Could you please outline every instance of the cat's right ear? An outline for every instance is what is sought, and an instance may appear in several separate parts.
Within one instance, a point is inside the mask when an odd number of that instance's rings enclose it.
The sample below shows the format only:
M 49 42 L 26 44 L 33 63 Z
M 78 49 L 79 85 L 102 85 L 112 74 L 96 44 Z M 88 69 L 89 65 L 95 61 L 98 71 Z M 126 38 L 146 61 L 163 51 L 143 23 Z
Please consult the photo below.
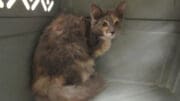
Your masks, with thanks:
M 90 12 L 91 18 L 92 20 L 96 21 L 100 18 L 102 17 L 103 13 L 102 9 L 95 4 L 93 4 L 95 3 L 91 4 Z
M 126 6 L 127 5 L 125 0 L 123 0 L 123 2 L 122 0 L 116 8 L 115 11 L 119 18 L 122 18 L 125 10 Z

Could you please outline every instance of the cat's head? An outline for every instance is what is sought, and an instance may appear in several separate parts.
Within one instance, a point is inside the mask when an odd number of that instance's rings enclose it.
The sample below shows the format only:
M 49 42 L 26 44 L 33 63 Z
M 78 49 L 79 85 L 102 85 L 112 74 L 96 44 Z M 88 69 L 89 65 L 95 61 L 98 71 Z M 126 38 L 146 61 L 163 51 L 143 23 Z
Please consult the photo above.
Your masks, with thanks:
M 114 38 L 117 32 L 118 25 L 119 26 L 122 22 L 122 20 L 124 12 L 126 5 L 125 1 L 121 1 L 123 2 L 120 2 L 118 6 L 113 10 L 109 11 L 104 11 L 99 7 L 95 4 L 92 4 L 91 7 L 90 11 L 91 19 L 91 26 L 93 27 L 91 27 L 94 32 L 99 32 L 97 33 L 101 35 L 100 36 L 112 39 Z

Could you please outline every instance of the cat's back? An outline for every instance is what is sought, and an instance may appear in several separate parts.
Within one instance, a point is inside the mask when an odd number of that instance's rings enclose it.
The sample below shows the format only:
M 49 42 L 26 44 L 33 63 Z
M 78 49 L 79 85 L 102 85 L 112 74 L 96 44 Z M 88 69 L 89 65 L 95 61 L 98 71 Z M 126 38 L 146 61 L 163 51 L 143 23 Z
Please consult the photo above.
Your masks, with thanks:
M 84 60 L 89 59 L 88 50 L 86 40 L 86 35 L 85 37 L 86 31 L 86 27 L 85 22 L 83 17 L 76 16 L 72 15 L 60 15 L 54 20 L 52 22 L 46 29 L 42 35 L 41 36 L 35 52 L 34 59 L 34 61 L 35 67 L 39 66 L 43 67 L 44 71 L 48 74 L 53 75 L 64 74 L 62 73 L 68 70 L 66 69 L 71 69 L 70 67 L 74 66 L 76 60 Z
M 85 22 L 83 18 L 83 17 L 76 16 L 72 15 L 60 15 L 54 20 L 52 22 L 45 30 L 43 34 L 41 35 L 37 48 L 37 52 L 39 49 L 42 53 L 43 49 L 44 51 L 49 50 L 53 50 L 55 47 L 57 51 L 61 46 L 62 51 L 63 50 L 66 50 L 66 52 L 71 48 L 80 47 L 84 49 L 86 49 L 87 48 L 86 41 L 87 40 L 85 35 L 86 33 L 86 29 Z M 72 53 L 72 50 L 71 51 Z
M 60 15 L 55 19 L 54 19 L 50 25 L 46 28 L 47 31 L 56 32 L 56 34 L 60 34 L 73 32 L 77 32 L 78 30 L 82 32 L 85 30 L 85 21 L 83 16 L 77 16 L 69 14 L 65 15 L 66 14 L 62 14 Z

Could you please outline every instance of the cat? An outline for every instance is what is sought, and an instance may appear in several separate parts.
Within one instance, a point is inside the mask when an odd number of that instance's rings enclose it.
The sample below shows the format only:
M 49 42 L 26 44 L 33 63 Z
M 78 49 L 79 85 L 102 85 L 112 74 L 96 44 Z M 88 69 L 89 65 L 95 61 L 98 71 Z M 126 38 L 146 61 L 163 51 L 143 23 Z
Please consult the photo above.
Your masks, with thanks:
M 104 81 L 95 71 L 95 59 L 103 54 L 108 51 L 111 45 L 111 41 L 115 36 L 115 29 L 120 22 L 121 22 L 125 6 L 125 2 L 121 2 L 118 6 L 114 11 L 103 12 L 101 8 L 94 4 L 91 5 L 91 21 L 87 20 L 86 17 L 81 16 L 77 16 L 69 14 L 62 14 L 55 19 L 45 30 L 41 36 L 38 44 L 35 51 L 33 61 L 33 77 L 32 90 L 35 96 L 36 101 L 87 101 L 99 93 L 103 90 L 105 85 Z
M 121 1 L 123 2 L 120 2 L 118 6 L 117 6 L 115 10 L 107 11 L 108 12 L 103 12 L 103 10 L 95 4 L 92 4 L 91 7 L 91 27 L 90 34 L 88 34 L 88 46 L 90 47 L 91 53 L 91 57 L 92 55 L 95 59 L 96 58 L 102 55 L 108 51 L 110 49 L 111 45 L 111 40 L 114 39 L 117 33 L 118 26 L 122 23 L 122 20 L 125 8 L 126 8 L 126 4 L 125 1 Z

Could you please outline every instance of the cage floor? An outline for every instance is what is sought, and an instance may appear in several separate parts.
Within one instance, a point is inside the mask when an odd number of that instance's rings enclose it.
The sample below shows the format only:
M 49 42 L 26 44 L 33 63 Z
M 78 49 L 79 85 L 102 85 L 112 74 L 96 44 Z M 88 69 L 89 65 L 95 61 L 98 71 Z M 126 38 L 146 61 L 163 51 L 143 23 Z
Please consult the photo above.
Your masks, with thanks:
M 176 96 L 167 89 L 161 88 L 154 86 L 137 85 L 131 84 L 125 84 L 117 82 L 109 82 L 108 84 L 107 82 L 107 87 L 100 95 L 96 97 L 93 101 L 179 101 Z

